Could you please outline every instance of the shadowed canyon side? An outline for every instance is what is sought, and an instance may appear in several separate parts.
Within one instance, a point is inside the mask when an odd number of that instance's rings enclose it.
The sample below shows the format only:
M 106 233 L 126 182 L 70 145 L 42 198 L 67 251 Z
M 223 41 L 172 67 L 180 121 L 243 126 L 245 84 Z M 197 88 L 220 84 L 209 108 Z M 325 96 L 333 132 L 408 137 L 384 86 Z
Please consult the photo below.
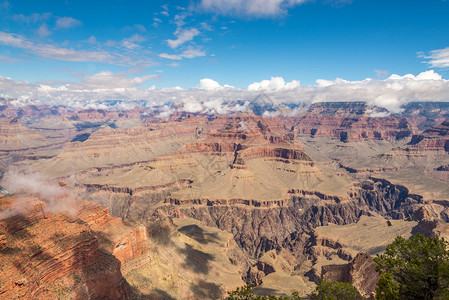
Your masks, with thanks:
M 104 225 L 105 221 L 92 210 L 92 216 L 85 215 L 76 217 L 59 214 L 44 214 L 45 206 L 37 197 L 20 201 L 28 206 L 19 214 L 1 220 L 1 238 L 2 283 L 0 293 L 3 298 L 50 298 L 67 297 L 79 299 L 96 298 L 127 299 L 131 294 L 131 289 L 121 273 L 120 268 L 120 261 L 112 255 L 111 251 L 103 251 L 104 244 L 112 242 L 102 240 L 102 231 L 93 231 L 92 225 Z M 9 206 L 14 206 L 17 199 L 5 197 L 1 199 L 2 207 Z M 83 221 L 83 217 L 88 218 L 91 223 Z
M 215 116 L 198 113 L 175 113 L 166 118 L 157 118 L 158 111 L 138 107 L 128 111 L 98 110 L 71 110 L 63 108 L 33 107 L 3 109 L 0 127 L 0 169 L 4 175 L 0 183 L 10 194 L 0 198 L 1 233 L 0 238 L 0 254 L 5 265 L 0 271 L 8 280 L 0 284 L 0 297 L 52 297 L 63 295 L 74 298 L 147 299 L 223 299 L 227 292 L 245 284 L 255 285 L 257 294 L 287 295 L 296 289 L 302 297 L 310 294 L 321 278 L 350 282 L 366 297 L 375 292 L 377 279 L 371 256 L 380 253 L 399 235 L 407 238 L 418 232 L 429 236 L 449 234 L 449 122 L 449 106 L 432 103 L 412 103 L 404 107 L 403 113 L 391 114 L 385 109 L 370 106 L 363 102 L 314 103 L 284 117 L 260 117 L 251 112 Z M 73 197 L 70 211 L 63 211 L 54 204 Z M 58 191 L 54 196 L 30 185 L 48 185 Z M 15 176 L 39 176 L 39 180 L 15 180 Z

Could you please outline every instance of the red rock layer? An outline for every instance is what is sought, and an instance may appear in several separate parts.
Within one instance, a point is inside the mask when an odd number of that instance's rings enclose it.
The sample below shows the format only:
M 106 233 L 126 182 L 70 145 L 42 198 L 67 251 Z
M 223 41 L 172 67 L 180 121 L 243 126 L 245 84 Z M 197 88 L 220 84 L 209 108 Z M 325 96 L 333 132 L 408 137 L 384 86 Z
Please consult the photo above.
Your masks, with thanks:
M 449 152 L 449 121 L 444 121 L 439 125 L 432 128 L 426 130 L 420 134 L 413 136 L 408 147 L 404 150 L 409 151 L 414 151 L 418 152 L 429 151 L 442 151 Z
M 388 138 L 401 139 L 410 136 L 412 133 L 417 132 L 417 128 L 411 126 L 406 119 L 391 117 L 375 118 L 367 116 L 362 116 L 346 117 L 329 115 L 311 114 L 296 122 L 294 129 L 301 135 L 306 135 L 314 137 L 319 137 L 328 136 L 345 141 L 357 141 L 369 139 L 379 140 Z
M 239 153 L 239 156 L 244 159 L 260 158 L 260 157 L 264 158 L 267 157 L 276 158 L 289 159 L 298 160 L 311 161 L 310 157 L 300 149 L 289 148 L 271 147 L 259 147 L 255 148 L 252 148 L 244 150 Z
M 137 258 L 147 251 L 147 234 L 144 227 L 125 225 L 121 219 L 111 217 L 106 209 L 96 205 L 84 204 L 77 217 L 71 217 L 61 214 L 45 214 L 39 201 L 35 199 L 31 208 L 11 217 L 0 220 L 0 260 L 2 261 L 0 294 L 0 298 L 30 298 L 49 299 L 61 297 L 80 299 L 128 299 L 131 295 L 130 287 L 123 277 L 120 270 L 121 263 L 126 263 Z M 14 202 L 5 198 L 1 198 L 2 204 L 13 206 Z

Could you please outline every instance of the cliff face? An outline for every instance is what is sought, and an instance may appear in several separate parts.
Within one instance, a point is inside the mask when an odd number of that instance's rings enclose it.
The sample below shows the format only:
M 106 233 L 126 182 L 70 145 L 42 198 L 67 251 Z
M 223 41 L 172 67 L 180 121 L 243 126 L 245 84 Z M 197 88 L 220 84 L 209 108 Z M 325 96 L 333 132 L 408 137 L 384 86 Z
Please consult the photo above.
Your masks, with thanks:
M 365 253 L 359 253 L 350 263 L 339 265 L 327 265 L 322 267 L 321 278 L 322 279 L 330 281 L 350 282 L 359 292 L 363 296 L 370 297 L 374 295 L 379 279 L 379 274 L 375 271 L 376 265 L 371 256 Z
M 304 115 L 298 118 L 292 118 L 289 123 L 300 136 L 307 136 L 312 138 L 321 137 L 330 138 L 339 140 L 343 142 L 358 142 L 370 140 L 400 140 L 408 137 L 419 131 L 415 123 L 411 123 L 405 118 L 389 116 L 388 110 L 378 108 L 370 107 L 364 102 L 334 102 L 332 103 L 318 103 L 312 104 Z
M 110 203 L 112 211 L 116 215 L 125 214 L 129 219 L 150 218 L 154 219 L 169 216 L 178 218 L 187 217 L 199 220 L 204 224 L 217 227 L 232 233 L 238 245 L 251 256 L 256 258 L 273 249 L 287 248 L 301 257 L 308 235 L 313 228 L 331 223 L 336 224 L 347 224 L 356 222 L 363 215 L 370 215 L 377 213 L 397 219 L 409 217 L 413 212 L 415 205 L 421 202 L 419 196 L 410 194 L 407 189 L 384 180 L 373 178 L 360 186 L 355 186 L 353 191 L 344 198 L 311 191 L 292 191 L 284 201 L 280 202 L 272 201 L 260 202 L 241 199 L 216 201 L 204 199 L 178 201 L 174 199 L 165 200 L 164 204 L 154 209 L 148 209 L 153 205 L 139 200 L 140 196 L 133 196 L 127 200 L 116 195 L 114 201 Z M 161 193 L 159 202 L 165 197 Z M 138 206 L 131 205 L 139 202 Z
M 306 154 L 300 149 L 283 148 L 275 147 L 260 147 L 256 148 L 253 148 L 242 151 L 239 153 L 239 157 L 243 159 L 248 159 L 261 157 L 264 158 L 274 158 L 289 159 L 298 160 L 311 161 L 310 157 Z
M 106 209 L 100 209 L 96 206 L 84 207 L 82 214 L 76 218 L 62 214 L 45 213 L 45 206 L 37 199 L 30 199 L 26 210 L 19 214 L 0 220 L 1 245 L 0 254 L 2 265 L 1 272 L 2 284 L 0 290 L 0 295 L 5 298 L 47 298 L 68 297 L 76 299 L 128 299 L 131 294 L 130 287 L 122 275 L 120 268 L 121 262 L 125 262 L 130 258 L 140 254 L 142 247 L 139 243 L 142 239 L 138 234 L 132 235 L 127 234 L 119 241 L 113 241 L 106 237 L 111 237 L 111 226 L 118 230 L 125 231 L 121 220 L 109 216 Z M 111 248 L 109 244 L 114 245 L 118 243 L 128 250 L 117 250 L 117 246 Z M 1 199 L 3 204 L 8 199 Z M 117 254 L 118 259 L 112 254 Z
M 330 137 L 341 140 L 343 142 L 354 142 L 366 140 L 378 140 L 393 139 L 398 140 L 410 137 L 413 133 L 419 130 L 411 126 L 406 119 L 402 119 L 391 117 L 375 118 L 367 116 L 356 116 L 350 117 L 330 115 L 311 114 L 301 119 L 295 127 L 299 134 L 314 137 Z
M 408 151 L 413 152 L 434 151 L 449 152 L 449 121 L 445 121 L 441 123 L 441 124 L 429 129 L 428 129 L 421 133 L 413 136 L 410 142 L 405 150 Z

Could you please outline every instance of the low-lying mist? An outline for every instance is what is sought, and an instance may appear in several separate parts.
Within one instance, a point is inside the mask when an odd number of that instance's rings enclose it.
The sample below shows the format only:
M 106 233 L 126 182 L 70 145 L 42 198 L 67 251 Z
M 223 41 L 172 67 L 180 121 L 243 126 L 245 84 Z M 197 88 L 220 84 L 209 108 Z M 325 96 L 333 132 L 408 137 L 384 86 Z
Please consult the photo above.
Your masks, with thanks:
M 29 205 L 34 205 L 28 201 L 33 198 L 36 198 L 43 203 L 42 209 L 44 214 L 47 213 L 61 212 L 73 215 L 77 212 L 78 195 L 71 189 L 67 186 L 54 180 L 48 178 L 41 173 L 29 170 L 27 171 L 22 171 L 15 169 L 9 169 L 4 175 L 0 183 L 10 194 L 13 201 L 9 206 L 2 209 L 0 206 L 0 218 L 7 218 L 24 212 L 30 209 Z

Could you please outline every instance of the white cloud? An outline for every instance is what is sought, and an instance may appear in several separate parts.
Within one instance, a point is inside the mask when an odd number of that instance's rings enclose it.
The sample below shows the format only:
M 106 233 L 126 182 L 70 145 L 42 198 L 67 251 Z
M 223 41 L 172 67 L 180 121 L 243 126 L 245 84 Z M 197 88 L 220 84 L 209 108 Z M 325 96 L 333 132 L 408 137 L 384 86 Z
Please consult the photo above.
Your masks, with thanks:
M 153 20 L 153 24 L 151 25 L 155 28 L 156 28 L 158 27 L 161 22 L 162 24 L 162 20 L 158 18 L 154 17 Z
M 95 89 L 113 89 L 128 88 L 135 87 L 149 80 L 157 77 L 157 75 L 147 75 L 140 77 L 127 78 L 126 75 L 133 72 L 127 72 L 113 73 L 109 71 L 105 71 L 84 77 L 82 81 L 78 83 L 67 85 L 68 89 L 80 90 Z
M 130 37 L 125 39 L 121 41 L 122 46 L 123 46 L 128 49 L 134 49 L 142 47 L 137 43 L 139 43 L 147 40 L 146 39 L 146 38 L 141 35 L 136 33 Z
M 200 112 L 204 109 L 203 108 L 202 104 L 194 100 L 190 100 L 192 101 L 185 101 L 184 105 L 183 110 L 187 112 L 194 113 Z
M 158 57 L 174 60 L 180 60 L 183 58 L 179 55 L 173 54 L 162 53 L 158 55 L 160 56 Z
M 76 50 L 68 48 L 64 48 L 47 44 L 37 44 L 25 49 L 36 55 L 47 58 L 66 61 L 83 62 L 97 62 L 114 63 L 114 56 L 108 52 L 102 51 L 96 51 Z
M 79 83 L 70 83 L 58 86 L 41 85 L 29 83 L 24 81 L 16 81 L 6 77 L 0 77 L 0 98 L 16 98 L 11 104 L 20 106 L 31 103 L 63 104 L 76 108 L 108 108 L 102 101 L 113 99 L 120 99 L 128 103 L 138 99 L 146 102 L 145 106 L 152 107 L 172 103 L 174 104 L 163 111 L 165 116 L 176 109 L 192 112 L 200 111 L 220 114 L 238 111 L 245 111 L 249 109 L 252 103 L 265 99 L 270 99 L 265 103 L 276 110 L 281 104 L 307 104 L 328 101 L 365 101 L 369 104 L 386 108 L 392 112 L 399 112 L 403 104 L 414 101 L 446 101 L 449 94 L 449 80 L 444 79 L 437 73 L 431 70 L 415 75 L 408 74 L 401 76 L 392 74 L 389 78 L 383 80 L 367 79 L 359 81 L 347 81 L 342 79 L 328 80 L 318 80 L 316 85 L 300 86 L 298 81 L 287 83 L 280 77 L 274 77 L 269 80 L 257 82 L 247 88 L 237 88 L 220 84 L 213 79 L 205 78 L 199 82 L 199 88 L 183 89 L 178 87 L 158 89 L 154 87 L 148 88 L 142 88 L 137 86 L 157 76 L 150 75 L 130 77 L 131 74 L 143 71 L 139 69 L 132 69 L 125 72 L 115 73 L 105 71 L 93 75 L 85 76 Z M 292 110 L 287 114 L 294 114 L 299 110 Z M 267 110 L 266 115 L 274 115 Z M 131 104 L 119 107 L 131 107 Z
M 388 76 L 389 73 L 388 70 L 384 70 L 376 69 L 374 71 L 378 79 L 383 79 Z
M 188 48 L 182 52 L 180 56 L 186 58 L 192 58 L 201 57 L 206 55 L 205 51 L 201 50 L 197 48 Z
M 205 51 L 202 50 L 197 48 L 189 48 L 181 52 L 180 54 L 171 54 L 163 53 L 159 54 L 159 57 L 174 60 L 180 60 L 184 58 L 192 58 L 201 57 L 206 55 Z
M 23 49 L 29 53 L 48 59 L 77 62 L 97 62 L 121 65 L 149 65 L 153 64 L 152 60 L 144 57 L 138 60 L 129 57 L 124 54 L 101 50 L 92 51 L 86 50 L 77 50 L 58 46 L 50 44 L 39 43 L 35 43 L 20 35 L 18 35 L 0 31 L 0 44 Z M 140 38 L 133 36 L 130 40 L 139 40 Z
M 325 87 L 337 84 L 344 84 L 350 82 L 340 78 L 336 78 L 335 80 L 329 80 L 321 79 L 317 79 L 316 82 L 319 87 Z
M 209 90 L 213 90 L 221 88 L 221 86 L 217 81 L 207 78 L 205 78 L 200 80 L 200 89 Z
M 19 35 L 12 34 L 0 31 L 0 43 L 9 46 L 21 48 L 31 47 L 32 45 L 33 44 L 23 37 Z
M 300 82 L 296 80 L 286 83 L 282 77 L 271 77 L 271 79 L 269 80 L 263 80 L 259 82 L 255 82 L 249 85 L 248 88 L 249 91 L 254 91 L 271 90 L 292 89 L 296 88 L 300 86 Z
M 393 74 L 389 77 L 386 79 L 393 80 L 441 80 L 442 76 L 434 71 L 435 70 L 429 70 L 424 72 L 423 72 L 415 76 L 412 74 L 407 74 L 402 76 L 395 74 Z
M 428 54 L 419 53 L 419 56 L 426 59 L 428 64 L 433 68 L 445 68 L 449 67 L 449 47 L 441 49 L 439 49 L 430 51 Z
M 173 49 L 189 41 L 193 40 L 195 36 L 199 35 L 200 33 L 197 28 L 185 29 L 180 29 L 178 28 L 175 32 L 176 39 L 175 40 L 169 39 L 167 41 L 168 45 Z
M 82 22 L 78 20 L 71 17 L 59 17 L 56 21 L 56 27 L 59 28 L 70 28 L 82 25 Z
M 51 34 L 52 33 L 48 30 L 47 23 L 46 25 L 45 23 L 41 25 L 37 31 L 38 35 L 42 37 L 45 37 Z
M 233 86 L 227 85 L 221 85 L 216 81 L 209 78 L 204 78 L 200 80 L 200 83 L 199 88 L 203 90 L 207 90 L 212 91 L 220 90 L 226 88 L 234 88 Z
M 137 42 L 141 42 L 146 41 L 146 38 L 141 35 L 136 33 L 137 34 L 135 34 L 130 37 L 125 40 L 127 40 L 134 43 Z
M 93 35 L 89 37 L 86 41 L 87 43 L 92 44 L 96 44 L 97 42 L 97 40 L 95 36 Z
M 245 1 L 237 0 L 201 0 L 198 6 L 198 8 L 205 11 L 212 12 L 223 15 L 230 15 L 260 17 L 271 17 L 283 14 L 285 14 L 288 9 L 296 5 L 306 2 L 308 0 L 249 0 Z

